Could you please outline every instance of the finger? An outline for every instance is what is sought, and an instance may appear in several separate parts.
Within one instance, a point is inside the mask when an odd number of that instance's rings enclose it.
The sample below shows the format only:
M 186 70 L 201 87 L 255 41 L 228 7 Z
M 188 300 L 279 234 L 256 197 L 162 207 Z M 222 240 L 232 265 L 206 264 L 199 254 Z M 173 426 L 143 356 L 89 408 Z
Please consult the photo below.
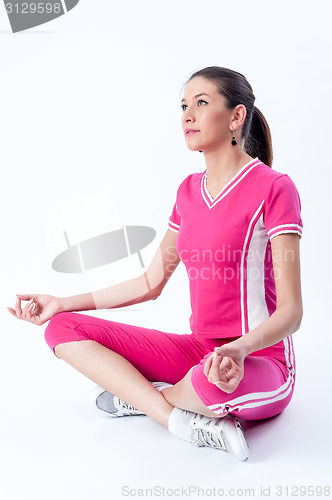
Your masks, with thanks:
M 14 316 L 17 317 L 16 314 L 15 310 L 13 308 L 9 307 L 7 307 L 8 311 Z
M 222 352 L 222 346 L 220 347 L 216 347 L 214 348 L 214 352 L 215 352 L 220 355 L 224 355 Z
M 29 309 L 30 311 L 30 315 L 34 318 L 39 318 L 39 316 L 36 312 L 37 309 L 36 304 L 34 301 L 31 304 L 30 308 Z
M 223 357 L 221 362 L 220 365 L 220 372 L 228 372 L 230 371 L 232 367 L 232 363 L 231 358 L 227 357 Z
M 30 320 L 34 320 L 33 313 L 34 305 L 35 305 L 33 301 L 28 305 L 27 310 L 27 316 Z
M 207 358 L 204 365 L 204 374 L 208 377 L 212 362 L 213 354 Z
M 16 294 L 16 296 L 22 300 L 27 301 L 33 298 L 33 295 L 31 294 Z
M 21 306 L 21 302 L 19 298 L 18 298 L 15 304 L 15 308 L 16 314 L 18 318 L 21 318 L 22 312 Z
M 217 381 L 215 384 L 218 388 L 227 393 L 232 393 L 237 387 L 239 383 L 239 381 L 235 379 L 237 378 L 233 378 L 227 382 Z
M 32 299 L 30 299 L 28 303 L 27 303 L 25 307 L 26 307 L 27 310 L 32 310 L 34 308 L 35 304 L 33 297 Z
M 22 311 L 21 318 L 21 319 L 26 320 L 30 319 L 29 318 L 28 312 L 29 310 L 29 306 L 31 305 L 31 301 L 29 301 L 24 307 Z
M 228 370 L 223 372 L 223 377 L 221 377 L 221 382 L 225 382 L 227 383 L 231 381 L 237 379 L 235 380 L 240 379 L 241 375 L 239 371 L 232 369 Z
M 235 364 L 231 358 L 225 358 L 228 360 L 221 368 L 220 375 L 221 373 L 220 381 L 222 382 L 226 382 L 226 383 L 231 380 L 235 379 L 240 381 L 241 380 L 243 376 L 243 372 L 239 366 Z
M 32 303 L 33 305 L 33 299 L 30 299 L 24 307 L 23 309 L 22 316 L 26 316 L 27 313 L 31 305 Z
M 212 383 L 220 379 L 220 363 L 222 359 L 215 351 L 212 357 L 212 362 L 208 378 L 208 381 Z
M 233 392 L 239 384 L 243 378 L 244 373 L 242 369 L 236 366 L 231 366 L 231 367 L 228 371 L 226 370 L 221 373 L 221 375 L 220 380 L 215 382 L 216 386 L 227 392 Z
M 34 299 L 28 307 L 27 313 L 29 317 L 29 320 L 39 325 L 42 324 L 41 321 L 41 315 L 38 313 L 40 312 L 37 307 L 36 302 L 35 303 Z

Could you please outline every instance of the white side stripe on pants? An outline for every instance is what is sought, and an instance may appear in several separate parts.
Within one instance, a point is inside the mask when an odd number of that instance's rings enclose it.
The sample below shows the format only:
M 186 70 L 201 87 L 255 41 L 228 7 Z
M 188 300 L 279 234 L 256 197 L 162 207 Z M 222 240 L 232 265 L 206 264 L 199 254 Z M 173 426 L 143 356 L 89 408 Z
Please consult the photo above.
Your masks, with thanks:
M 286 382 L 280 387 L 274 391 L 250 393 L 228 401 L 221 404 L 209 405 L 208 408 L 212 410 L 217 414 L 225 413 L 225 411 L 231 411 L 235 409 L 241 411 L 241 409 L 258 407 L 264 405 L 273 403 L 287 397 L 291 391 L 294 383 L 295 374 L 294 353 L 291 335 L 284 339 L 285 357 L 289 374 Z

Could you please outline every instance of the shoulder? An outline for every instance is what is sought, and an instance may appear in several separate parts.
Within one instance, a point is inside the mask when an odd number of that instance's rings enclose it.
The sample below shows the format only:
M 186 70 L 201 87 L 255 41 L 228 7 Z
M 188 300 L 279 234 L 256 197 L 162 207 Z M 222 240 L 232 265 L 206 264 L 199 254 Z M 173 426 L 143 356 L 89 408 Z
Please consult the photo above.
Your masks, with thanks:
M 271 168 L 263 163 L 261 163 L 255 168 L 256 172 L 257 180 L 260 185 L 264 187 L 265 195 L 266 196 L 274 190 L 287 189 L 293 190 L 296 189 L 295 183 L 289 175 L 289 174 Z
M 285 173 L 270 167 L 262 162 L 260 162 L 255 169 L 256 174 L 263 180 L 268 182 L 271 183 L 278 179 L 279 178 L 286 175 Z

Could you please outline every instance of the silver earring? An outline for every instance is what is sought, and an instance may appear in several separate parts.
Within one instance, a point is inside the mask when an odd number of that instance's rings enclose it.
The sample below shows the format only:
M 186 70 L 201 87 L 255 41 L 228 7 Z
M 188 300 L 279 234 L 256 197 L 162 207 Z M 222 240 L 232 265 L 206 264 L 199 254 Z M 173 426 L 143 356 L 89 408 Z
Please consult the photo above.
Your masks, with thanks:
M 232 132 L 232 139 L 231 144 L 234 146 L 238 145 L 237 144 L 236 138 L 235 140 L 234 129 Z

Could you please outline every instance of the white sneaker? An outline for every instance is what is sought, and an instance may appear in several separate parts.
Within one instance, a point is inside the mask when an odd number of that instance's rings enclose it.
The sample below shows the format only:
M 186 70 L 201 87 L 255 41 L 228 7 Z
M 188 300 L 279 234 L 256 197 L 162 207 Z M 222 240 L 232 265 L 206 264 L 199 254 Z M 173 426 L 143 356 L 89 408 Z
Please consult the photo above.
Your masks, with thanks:
M 249 456 L 249 449 L 242 428 L 238 419 L 232 415 L 229 414 L 220 419 L 210 418 L 196 413 L 192 419 L 189 426 L 189 438 L 193 445 L 200 446 L 206 446 L 221 449 L 229 452 L 235 456 L 238 460 L 246 460 Z
M 91 395 L 94 403 L 98 409 L 108 413 L 112 417 L 130 416 L 139 415 L 146 415 L 135 408 L 118 397 L 106 391 L 97 385 L 91 392 Z

